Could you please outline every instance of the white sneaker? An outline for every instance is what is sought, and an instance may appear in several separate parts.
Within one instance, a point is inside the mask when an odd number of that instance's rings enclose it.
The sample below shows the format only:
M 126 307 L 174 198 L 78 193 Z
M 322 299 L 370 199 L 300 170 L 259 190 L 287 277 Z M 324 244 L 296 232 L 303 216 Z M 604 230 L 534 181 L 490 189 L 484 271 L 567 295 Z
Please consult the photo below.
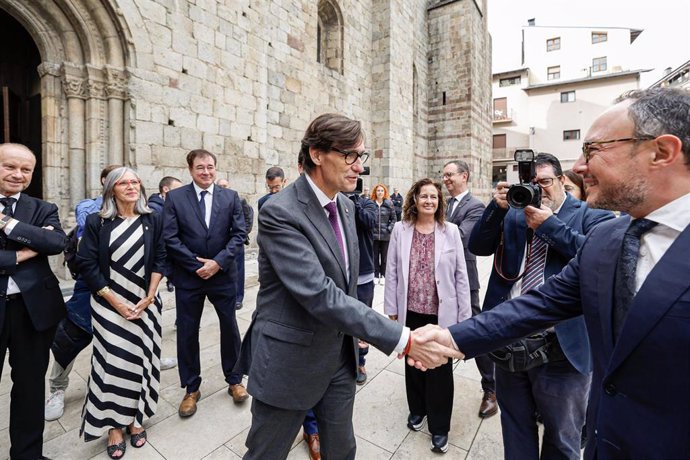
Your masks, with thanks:
M 45 413 L 44 417 L 46 421 L 53 421 L 59 419 L 64 413 L 64 390 L 58 390 L 53 393 L 51 393 L 45 404 Z
M 161 358 L 160 361 L 160 369 L 163 370 L 167 370 L 176 367 L 178 363 L 176 358 Z

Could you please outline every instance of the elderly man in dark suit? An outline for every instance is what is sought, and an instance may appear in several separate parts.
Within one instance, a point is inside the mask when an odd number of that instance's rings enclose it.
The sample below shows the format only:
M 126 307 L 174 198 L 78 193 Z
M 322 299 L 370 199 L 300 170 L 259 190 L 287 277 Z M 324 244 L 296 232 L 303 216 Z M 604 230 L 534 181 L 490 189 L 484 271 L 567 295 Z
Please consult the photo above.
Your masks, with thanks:
M 394 351 L 419 357 L 426 365 L 437 366 L 447 361 L 454 351 L 433 343 L 420 347 L 406 328 L 385 318 L 356 299 L 359 257 L 353 203 L 339 192 L 353 192 L 367 156 L 360 123 L 338 114 L 323 114 L 311 122 L 303 137 L 300 154 L 303 158 L 305 174 L 265 203 L 259 214 L 259 290 L 255 315 L 250 330 L 252 363 L 249 373 L 249 391 L 252 396 L 252 424 L 246 442 L 248 449 L 244 459 L 277 459 L 286 457 L 308 409 L 314 408 L 319 427 L 322 456 L 331 459 L 354 459 L 356 450 L 352 421 L 357 366 L 355 336 L 390 354 Z
M 232 371 L 239 356 L 241 340 L 235 314 L 236 282 L 235 252 L 242 246 L 246 237 L 246 230 L 240 198 L 234 190 L 215 186 L 216 170 L 216 155 L 201 149 L 191 151 L 187 156 L 187 162 L 193 182 L 169 192 L 166 197 L 164 211 L 164 236 L 176 287 L 177 331 L 177 348 L 181 386 L 187 390 L 178 410 L 180 417 L 189 417 L 195 413 L 200 394 L 201 375 L 199 349 L 199 327 L 205 299 L 208 298 L 215 308 L 219 318 L 221 341 L 221 363 L 226 381 L 229 385 L 228 391 L 236 404 L 249 398 L 242 382 L 242 373 Z
M 10 458 L 33 459 L 42 458 L 43 404 L 45 389 L 45 375 L 49 360 L 49 351 L 57 325 L 66 314 L 65 306 L 58 282 L 49 265 L 48 256 L 62 253 L 66 244 L 66 236 L 61 227 L 56 205 L 28 196 L 22 192 L 30 185 L 36 161 L 35 155 L 26 147 L 18 144 L 0 144 L 0 151 L 0 247 L 0 374 L 8 349 L 13 383 L 11 392 L 10 425 Z
M 587 414 L 587 442 L 584 458 L 591 459 L 645 458 L 650 459 L 687 458 L 690 451 L 688 412 L 690 408 L 690 278 L 690 225 L 690 95 L 686 90 L 665 88 L 632 92 L 596 119 L 586 136 L 583 152 L 574 169 L 583 176 L 587 187 L 587 203 L 594 207 L 621 210 L 630 215 L 603 223 L 592 230 L 578 252 L 561 273 L 548 279 L 544 285 L 447 330 L 429 328 L 428 337 L 456 346 L 470 358 L 556 323 L 584 315 L 591 347 L 594 372 Z M 505 455 L 519 456 L 524 449 L 519 450 Z M 537 457 L 526 453 L 524 459 Z
M 463 160 L 453 160 L 444 165 L 442 177 L 445 186 L 450 196 L 446 213 L 446 220 L 458 226 L 463 244 L 468 276 L 470 287 L 472 315 L 476 317 L 481 311 L 479 293 L 480 287 L 476 257 L 469 249 L 469 241 L 472 230 L 481 217 L 485 209 L 485 205 L 471 194 L 468 188 L 468 184 L 470 177 L 469 165 Z M 475 362 L 481 376 L 481 383 L 483 395 L 478 414 L 479 418 L 487 418 L 496 414 L 498 410 L 495 391 L 494 364 L 486 354 L 475 357 Z

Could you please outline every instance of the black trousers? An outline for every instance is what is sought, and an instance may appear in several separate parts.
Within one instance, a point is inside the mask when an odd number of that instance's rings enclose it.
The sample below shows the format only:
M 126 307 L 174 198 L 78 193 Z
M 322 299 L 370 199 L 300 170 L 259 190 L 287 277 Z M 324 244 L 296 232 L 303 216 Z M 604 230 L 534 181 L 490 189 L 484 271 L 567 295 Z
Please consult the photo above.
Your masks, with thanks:
M 454 386 L 452 368 L 452 360 L 449 359 L 447 363 L 437 368 L 423 372 L 405 363 L 405 373 L 406 393 L 410 414 L 422 416 L 426 415 L 428 419 L 428 427 L 431 434 L 445 435 L 449 432 L 452 412 L 454 392 Z M 414 330 L 427 324 L 438 324 L 438 319 L 436 315 L 424 315 L 407 310 L 406 325 Z
M 237 322 L 235 306 L 236 299 L 234 280 L 230 286 L 211 284 L 202 289 L 186 289 L 179 280 L 175 291 L 176 297 L 177 329 L 177 347 L 178 369 L 182 388 L 186 388 L 187 394 L 197 391 L 201 384 L 201 372 L 199 334 L 199 329 L 206 297 L 213 305 L 219 318 L 220 334 L 220 350 L 222 369 L 226 382 L 231 385 L 241 383 L 243 373 L 233 370 L 240 354 L 241 340 Z
M 375 277 L 385 277 L 387 256 L 389 241 L 377 240 L 373 240 L 374 265 Z
M 35 330 L 23 300 L 21 295 L 5 303 L 5 316 L 0 335 L 0 375 L 2 371 L 6 353 L 9 348 L 9 360 L 12 382 L 10 410 L 10 458 L 14 460 L 34 460 L 42 457 L 44 418 L 45 377 L 49 361 L 49 352 L 55 333 L 55 327 L 42 331 Z

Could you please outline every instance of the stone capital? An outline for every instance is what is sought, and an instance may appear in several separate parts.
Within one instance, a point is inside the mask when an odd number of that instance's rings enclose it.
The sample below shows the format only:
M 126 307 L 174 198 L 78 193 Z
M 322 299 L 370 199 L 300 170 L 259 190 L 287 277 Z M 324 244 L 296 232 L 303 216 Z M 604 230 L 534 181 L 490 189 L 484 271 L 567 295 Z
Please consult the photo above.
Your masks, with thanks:
M 112 98 L 125 100 L 128 96 L 128 87 L 127 89 L 128 76 L 126 72 L 122 69 L 106 66 L 105 70 L 106 76 L 106 80 L 105 91 L 108 98 Z
M 42 62 L 37 68 L 40 78 L 42 78 L 47 75 L 55 77 L 61 77 L 60 69 L 60 65 L 55 63 L 47 62 Z

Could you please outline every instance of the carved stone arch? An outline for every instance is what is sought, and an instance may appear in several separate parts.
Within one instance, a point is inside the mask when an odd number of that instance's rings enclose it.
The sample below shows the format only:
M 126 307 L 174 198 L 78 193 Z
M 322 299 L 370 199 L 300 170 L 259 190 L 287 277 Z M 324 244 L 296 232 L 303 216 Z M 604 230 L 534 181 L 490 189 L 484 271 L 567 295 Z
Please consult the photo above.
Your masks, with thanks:
M 128 68 L 136 65 L 131 33 L 114 0 L 0 0 L 0 7 L 20 23 L 34 40 L 41 57 L 41 63 L 37 69 L 41 83 L 42 149 L 43 174 L 44 196 L 58 202 L 63 212 L 72 210 L 76 202 L 100 190 L 99 174 L 104 164 L 124 164 L 128 130 L 126 126 L 128 106 Z
M 318 0 L 317 47 L 317 61 L 329 68 L 343 75 L 344 69 L 344 64 L 343 60 L 344 50 L 344 31 L 343 16 L 340 8 L 336 0 Z

